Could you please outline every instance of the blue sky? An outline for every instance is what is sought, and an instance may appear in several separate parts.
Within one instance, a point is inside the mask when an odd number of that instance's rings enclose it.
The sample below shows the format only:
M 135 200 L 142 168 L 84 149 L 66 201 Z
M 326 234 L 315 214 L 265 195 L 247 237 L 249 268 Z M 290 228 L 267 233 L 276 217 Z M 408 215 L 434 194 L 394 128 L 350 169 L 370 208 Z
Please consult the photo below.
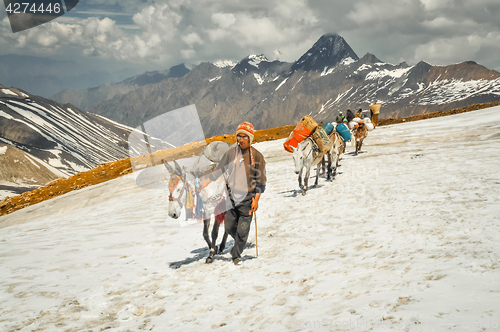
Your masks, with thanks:
M 0 55 L 11 53 L 81 61 L 111 60 L 115 64 L 134 66 L 147 70 L 162 69 L 181 63 L 192 66 L 204 61 L 230 60 L 238 61 L 250 54 L 265 54 L 269 60 L 295 61 L 324 33 L 336 33 L 340 34 L 360 57 L 371 52 L 384 62 L 397 63 L 404 61 L 412 65 L 422 60 L 434 65 L 446 65 L 470 60 L 475 61 L 491 69 L 500 70 L 500 2 L 496 0 L 357 0 L 350 1 L 338 0 L 256 0 L 251 2 L 230 0 L 175 0 L 171 1 L 129 0 L 80 0 L 79 4 L 67 14 L 47 24 L 13 34 L 3 7 L 0 7 Z

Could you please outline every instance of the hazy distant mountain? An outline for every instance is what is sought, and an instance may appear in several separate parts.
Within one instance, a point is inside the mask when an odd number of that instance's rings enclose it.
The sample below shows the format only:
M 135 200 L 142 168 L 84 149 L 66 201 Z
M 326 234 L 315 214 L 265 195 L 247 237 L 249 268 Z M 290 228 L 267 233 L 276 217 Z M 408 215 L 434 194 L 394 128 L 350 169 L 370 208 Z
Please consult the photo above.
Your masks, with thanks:
M 365 108 L 377 101 L 382 103 L 381 118 L 396 116 L 405 116 L 466 106 L 475 103 L 500 100 L 500 73 L 472 62 L 467 62 L 446 66 L 431 66 L 423 61 L 411 67 L 404 62 L 395 65 L 383 62 L 371 53 L 359 58 L 341 36 L 335 34 L 323 36 L 301 57 L 294 63 L 275 61 L 271 62 L 263 55 L 250 55 L 233 67 L 229 66 L 221 68 L 210 63 L 201 63 L 182 78 L 173 78 L 139 88 L 126 94 L 117 96 L 97 106 L 95 112 L 113 120 L 135 127 L 146 121 L 166 112 L 191 104 L 196 104 L 206 136 L 224 133 L 232 133 L 240 121 L 250 121 L 259 129 L 297 123 L 307 113 L 319 121 L 333 121 L 340 110 Z
M 119 81 L 136 73 L 136 71 L 129 69 L 122 69 L 117 71 L 109 69 L 107 70 L 97 69 L 89 70 L 89 66 L 79 64 L 72 61 L 58 61 L 40 57 L 19 55 L 16 54 L 0 55 L 0 80 L 2 84 L 9 87 L 13 86 L 30 92 L 30 93 L 48 98 L 54 94 L 64 89 L 80 90 L 92 86 L 98 86 L 106 83 Z
M 182 77 L 190 71 L 182 63 L 180 65 L 174 66 L 167 70 L 148 72 L 126 79 L 118 83 L 105 84 L 98 87 L 76 91 L 71 89 L 66 89 L 50 97 L 52 99 L 61 103 L 70 103 L 82 110 L 92 111 L 97 105 L 118 95 L 124 94 L 146 85 L 151 84 L 158 83 L 169 78 L 176 77 Z

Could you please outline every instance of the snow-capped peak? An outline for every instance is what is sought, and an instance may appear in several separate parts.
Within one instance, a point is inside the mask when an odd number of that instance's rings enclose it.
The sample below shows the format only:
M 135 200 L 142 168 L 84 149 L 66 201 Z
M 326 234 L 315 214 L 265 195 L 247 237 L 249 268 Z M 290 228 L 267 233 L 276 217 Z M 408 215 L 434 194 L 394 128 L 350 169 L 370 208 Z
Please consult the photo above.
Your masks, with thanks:
M 248 63 L 253 66 L 257 68 L 258 68 L 259 64 L 264 61 L 267 62 L 269 61 L 265 55 L 261 54 L 259 55 L 250 55 L 246 58 L 248 58 Z
M 220 68 L 230 67 L 234 67 L 237 63 L 230 60 L 219 60 L 215 62 L 214 65 Z
M 324 71 L 325 67 L 332 68 L 341 63 L 344 64 L 349 64 L 360 59 L 342 37 L 336 34 L 329 34 L 327 35 L 323 35 L 309 50 L 296 61 L 292 67 L 292 71 L 300 69 L 307 71 L 310 70 L 314 70 L 320 72 Z
M 247 73 L 254 72 L 260 72 L 258 71 L 262 68 L 259 68 L 261 63 L 264 62 L 269 62 L 269 60 L 262 54 L 258 55 L 250 55 L 241 60 L 241 61 L 231 70 L 238 75 L 246 75 Z

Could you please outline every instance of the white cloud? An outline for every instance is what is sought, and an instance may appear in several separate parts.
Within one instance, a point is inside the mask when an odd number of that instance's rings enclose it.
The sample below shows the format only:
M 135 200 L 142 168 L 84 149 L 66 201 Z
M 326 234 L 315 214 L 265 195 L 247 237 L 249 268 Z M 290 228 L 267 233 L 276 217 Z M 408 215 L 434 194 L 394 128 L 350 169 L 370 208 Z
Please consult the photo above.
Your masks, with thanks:
M 426 11 L 431 11 L 446 8 L 446 7 L 452 5 L 450 4 L 454 4 L 454 0 L 420 0 Z
M 417 9 L 415 1 L 409 0 L 369 0 L 365 1 L 360 1 L 354 4 L 354 9 L 349 12 L 347 16 L 351 21 L 359 25 L 367 26 L 367 24 L 385 25 L 390 24 L 390 20 L 397 20 L 414 16 Z
M 162 35 L 162 39 L 167 40 L 171 40 L 178 34 L 177 27 L 182 18 L 182 16 L 174 11 L 167 4 L 161 5 L 149 6 L 145 8 L 139 13 L 135 14 L 133 17 L 133 21 L 144 31 L 144 35 L 151 33 L 158 33 Z
M 292 21 L 297 23 L 301 23 L 305 25 L 313 25 L 319 22 L 312 9 L 308 5 L 307 1 L 301 0 L 284 0 L 277 3 L 276 7 L 272 9 L 274 16 L 282 18 L 288 22 Z
M 205 30 L 205 34 L 206 32 L 208 36 L 211 41 L 220 41 L 231 37 L 231 34 L 229 30 L 223 29 L 215 29 L 213 30 Z
M 123 15 L 100 19 L 96 17 L 84 19 L 66 16 L 36 28 L 12 34 L 7 17 L 0 15 L 0 53 L 22 53 L 47 55 L 68 52 L 150 64 L 175 65 L 189 58 L 190 64 L 223 59 L 238 61 L 250 54 L 265 54 L 270 60 L 295 61 L 323 34 L 336 32 L 346 39 L 360 57 L 367 52 L 373 53 L 382 60 L 394 63 L 405 61 L 410 63 L 422 60 L 437 64 L 473 60 L 487 59 L 490 67 L 497 69 L 500 65 L 497 36 L 500 30 L 496 19 L 499 13 L 498 0 L 478 0 L 473 3 L 464 2 L 459 5 L 457 0 L 355 0 L 347 2 L 339 0 L 257 0 L 250 2 L 241 2 L 230 0 L 143 0 L 88 0 L 85 5 L 74 9 L 74 14 L 81 8 L 82 12 L 115 13 L 120 10 Z M 460 49 L 460 43 L 468 50 Z
M 423 26 L 432 29 L 437 29 L 448 28 L 456 26 L 458 22 L 456 22 L 449 18 L 445 17 L 438 17 L 431 20 L 427 20 L 422 23 Z
M 195 51 L 191 49 L 186 49 L 188 50 L 181 50 L 181 56 L 185 59 L 189 59 L 193 58 L 196 52 Z
M 469 36 L 463 36 L 452 38 L 441 38 L 433 40 L 425 44 L 419 45 L 415 48 L 414 58 L 411 60 L 415 62 L 422 60 L 434 65 L 446 65 L 466 61 L 474 58 L 476 54 L 480 49 L 483 42 L 483 38 L 476 35 L 471 35 Z
M 190 33 L 181 37 L 184 42 L 190 46 L 194 45 L 195 44 L 203 44 L 203 41 L 197 33 L 193 32 L 191 33 Z
M 216 13 L 211 16 L 212 23 L 213 22 L 219 26 L 219 27 L 224 29 L 229 27 L 235 23 L 236 21 L 234 14 L 230 13 Z

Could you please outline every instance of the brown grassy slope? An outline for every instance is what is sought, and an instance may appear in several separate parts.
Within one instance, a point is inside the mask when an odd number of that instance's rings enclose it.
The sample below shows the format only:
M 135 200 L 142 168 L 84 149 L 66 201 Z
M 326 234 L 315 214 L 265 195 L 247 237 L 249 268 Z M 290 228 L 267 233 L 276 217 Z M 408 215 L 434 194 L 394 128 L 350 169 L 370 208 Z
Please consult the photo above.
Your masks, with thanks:
M 66 193 L 75 190 L 107 181 L 132 172 L 132 165 L 156 165 L 161 163 L 162 158 L 169 161 L 175 159 L 187 157 L 200 153 L 205 145 L 205 142 L 198 142 L 189 144 L 178 148 L 165 151 L 160 151 L 155 153 L 151 156 L 143 156 L 136 158 L 128 158 L 112 162 L 104 163 L 100 165 L 96 168 L 88 171 L 79 173 L 66 179 L 61 178 L 51 182 L 43 187 L 12 197 L 8 197 L 0 202 L 0 216 L 11 213 L 23 208 Z M 436 117 L 461 113 L 500 105 L 500 101 L 490 103 L 478 104 L 451 110 L 424 114 L 402 118 L 393 118 L 381 119 L 379 124 L 380 126 L 398 123 L 414 121 Z M 273 128 L 256 131 L 254 141 L 259 142 L 274 140 L 288 137 L 290 133 L 295 127 L 295 125 L 286 126 Z M 216 141 L 223 141 L 229 143 L 235 143 L 235 135 L 218 135 L 206 140 L 207 144 Z
M 493 102 L 479 104 L 475 104 L 468 106 L 444 111 L 428 113 L 417 115 L 399 118 L 388 118 L 379 120 L 379 124 L 380 126 L 393 124 L 420 120 L 450 115 L 462 113 L 496 106 L 500 105 L 500 101 Z

